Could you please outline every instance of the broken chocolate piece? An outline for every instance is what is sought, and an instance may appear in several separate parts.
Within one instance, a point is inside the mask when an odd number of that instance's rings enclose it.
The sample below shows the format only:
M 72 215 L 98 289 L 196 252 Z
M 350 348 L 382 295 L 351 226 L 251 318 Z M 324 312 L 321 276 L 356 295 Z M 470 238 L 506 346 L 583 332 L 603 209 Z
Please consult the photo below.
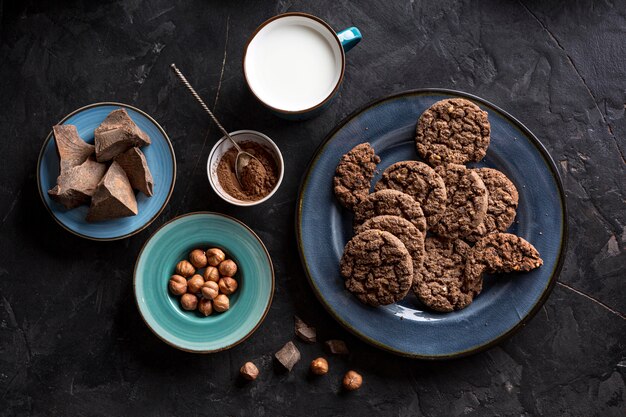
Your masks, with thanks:
M 153 179 L 144 155 L 139 148 L 134 147 L 115 157 L 115 161 L 118 162 L 125 172 L 133 189 L 139 190 L 148 196 L 153 196 Z
M 325 343 L 328 350 L 331 354 L 340 355 L 348 355 L 349 351 L 345 342 L 341 340 L 334 339 L 332 340 L 327 340 Z
M 295 322 L 295 333 L 299 338 L 305 342 L 310 343 L 316 343 L 316 329 L 309 326 L 297 316 L 294 316 Z
M 120 109 L 112 111 L 101 124 L 94 130 L 96 159 L 100 162 L 108 161 L 130 148 L 134 146 L 143 146 L 151 143 L 149 136 L 138 127 L 129 116 L 125 109 Z
M 53 130 L 57 152 L 60 159 L 60 173 L 74 167 L 80 165 L 88 159 L 88 157 L 94 153 L 95 149 L 94 145 L 86 143 L 78 134 L 76 126 L 67 124 L 53 126 Z
M 91 159 L 87 159 L 82 164 L 63 170 L 57 179 L 57 185 L 48 191 L 49 196 L 54 200 L 64 205 L 68 210 L 88 203 L 96 188 L 106 172 L 106 165 L 95 161 Z
M 92 222 L 136 215 L 138 212 L 135 196 L 129 181 L 123 169 L 115 160 L 111 165 L 98 185 L 96 190 L 93 195 L 90 208 L 87 217 L 87 221 Z
M 293 367 L 301 358 L 300 353 L 296 346 L 289 340 L 277 353 L 276 351 L 275 357 L 280 364 L 289 371 L 291 371 Z

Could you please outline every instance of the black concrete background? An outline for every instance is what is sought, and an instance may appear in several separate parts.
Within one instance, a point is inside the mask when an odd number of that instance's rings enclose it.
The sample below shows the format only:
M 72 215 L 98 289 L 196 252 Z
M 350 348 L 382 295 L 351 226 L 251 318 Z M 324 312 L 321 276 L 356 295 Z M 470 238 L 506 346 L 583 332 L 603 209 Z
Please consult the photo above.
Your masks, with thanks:
M 0 1 L 0 317 L 0 414 L 8 416 L 45 415 L 229 415 L 246 416 L 309 415 L 478 416 L 624 416 L 626 239 L 626 140 L 626 3 L 615 1 L 330 1 L 101 1 Z M 293 228 L 296 193 L 304 168 L 324 136 L 348 114 L 377 97 L 419 87 L 446 87 L 474 93 L 502 107 L 523 121 L 548 147 L 563 177 L 570 211 L 569 251 L 559 283 L 538 315 L 515 336 L 482 354 L 447 362 L 421 362 L 385 354 L 355 339 L 334 322 L 313 296 L 299 263 Z M 133 302 L 132 271 L 140 246 L 158 226 L 179 214 L 208 209 L 241 218 L 261 236 L 273 256 L 277 284 L 274 302 L 265 322 L 249 340 L 225 353 L 197 355 L 176 351 L 158 340 L 143 323 Z M 173 141 L 178 163 L 178 181 L 169 205 L 151 227 L 130 239 L 109 243 L 88 242 L 66 232 L 51 219 L 37 196 L 35 171 L 40 145 L 54 123 L 74 109 L 97 101 L 121 101 L 145 110 L 161 123 Z M 242 48 L 249 34 L 266 18 L 287 11 L 305 11 L 320 16 L 337 29 L 356 24 L 363 32 L 365 40 L 349 53 L 345 82 L 333 105 L 317 119 L 296 123 L 276 119 L 255 102 L 244 86 L 241 70 Z M 230 130 L 249 128 L 265 132 L 279 144 L 286 161 L 286 175 L 281 189 L 269 202 L 253 209 L 239 209 L 225 204 L 210 191 L 205 175 L 205 160 L 219 133 L 168 69 L 176 61 Z M 307 377 L 307 362 L 322 353 L 321 346 L 298 343 L 304 360 L 289 374 L 273 373 L 271 355 L 291 338 L 294 312 L 318 328 L 320 339 L 345 338 L 352 352 L 348 359 L 330 358 L 331 374 L 314 380 Z M 364 374 L 362 390 L 348 395 L 339 392 L 341 374 L 351 367 Z M 253 384 L 239 384 L 236 371 L 247 359 L 257 362 L 262 376 Z

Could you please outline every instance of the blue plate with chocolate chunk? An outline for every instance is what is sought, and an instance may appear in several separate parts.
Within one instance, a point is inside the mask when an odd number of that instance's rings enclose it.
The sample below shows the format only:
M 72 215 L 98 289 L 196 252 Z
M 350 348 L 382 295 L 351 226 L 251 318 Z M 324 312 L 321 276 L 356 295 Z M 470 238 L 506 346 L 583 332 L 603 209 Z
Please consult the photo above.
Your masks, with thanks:
M 176 162 L 171 142 L 162 127 L 145 112 L 125 104 L 103 101 L 76 110 L 62 119 L 47 136 L 40 152 L 37 169 L 38 188 L 43 203 L 57 223 L 70 232 L 87 239 L 104 241 L 122 239 L 137 233 L 153 222 L 166 206 L 173 191 L 176 175 Z
M 405 92 L 381 99 L 355 112 L 330 133 L 313 158 L 301 185 L 296 216 L 296 230 L 301 259 L 311 287 L 322 304 L 339 323 L 365 341 L 377 347 L 400 355 L 424 359 L 447 359 L 471 354 L 490 347 L 516 332 L 540 309 L 554 286 L 564 259 L 567 237 L 566 207 L 562 184 L 554 162 L 545 148 L 531 132 L 512 116 L 487 101 L 465 93 L 439 89 L 425 89 Z M 438 312 L 433 304 L 428 307 L 419 292 L 420 299 L 411 291 L 397 302 L 380 300 L 397 284 L 409 288 L 398 280 L 399 269 L 405 275 L 409 268 L 396 263 L 392 269 L 374 269 L 404 250 L 403 244 L 390 233 L 374 229 L 389 242 L 398 241 L 383 248 L 369 235 L 360 239 L 360 249 L 353 245 L 348 248 L 350 266 L 340 271 L 340 264 L 346 243 L 354 237 L 352 212 L 342 206 L 333 191 L 334 178 L 339 161 L 347 161 L 337 175 L 345 189 L 351 183 L 343 180 L 351 174 L 355 184 L 368 195 L 367 185 L 357 163 L 342 156 L 359 144 L 369 142 L 380 159 L 371 184 L 376 184 L 385 169 L 400 161 L 420 160 L 416 148 L 416 124 L 424 111 L 441 99 L 468 99 L 488 114 L 491 142 L 486 152 L 472 159 L 467 168 L 494 168 L 508 177 L 520 194 L 514 223 L 507 223 L 508 231 L 530 242 L 541 254 L 544 265 L 527 273 L 493 274 L 485 276 L 480 294 L 474 297 L 473 302 Z M 431 255 L 429 266 L 419 270 L 419 275 L 426 271 L 433 277 L 431 282 L 445 282 L 439 287 L 433 285 L 432 297 L 463 299 L 447 274 L 454 268 L 464 277 L 465 258 L 455 252 L 449 256 Z M 360 301 L 365 295 L 375 297 L 380 306 L 373 307 Z M 409 204 L 403 204 L 401 216 L 407 217 Z M 454 204 L 464 207 L 464 198 L 455 198 Z M 464 213 L 457 210 L 451 217 L 454 222 Z M 465 277 L 468 286 L 476 284 Z M 357 215 L 364 214 L 359 205 Z M 449 107 L 447 118 L 455 107 Z M 476 214 L 466 210 L 467 217 Z

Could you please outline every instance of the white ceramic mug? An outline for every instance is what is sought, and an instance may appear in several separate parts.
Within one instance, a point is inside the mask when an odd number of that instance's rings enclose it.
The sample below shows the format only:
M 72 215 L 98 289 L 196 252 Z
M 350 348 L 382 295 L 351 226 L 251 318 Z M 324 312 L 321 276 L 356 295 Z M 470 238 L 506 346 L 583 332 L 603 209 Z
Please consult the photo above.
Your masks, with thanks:
M 336 33 L 327 23 L 317 17 L 303 13 L 294 12 L 279 15 L 269 19 L 260 25 L 251 36 L 244 50 L 243 63 L 244 76 L 251 91 L 262 103 L 276 114 L 289 119 L 302 119 L 311 117 L 317 114 L 328 105 L 339 89 L 345 72 L 345 53 L 357 44 L 362 38 L 360 31 L 355 26 Z

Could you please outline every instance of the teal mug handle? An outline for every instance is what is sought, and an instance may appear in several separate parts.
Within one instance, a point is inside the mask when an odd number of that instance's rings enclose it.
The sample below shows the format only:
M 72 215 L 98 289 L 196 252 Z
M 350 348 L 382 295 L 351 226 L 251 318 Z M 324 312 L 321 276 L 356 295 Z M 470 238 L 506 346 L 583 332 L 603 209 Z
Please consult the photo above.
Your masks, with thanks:
M 342 45 L 345 52 L 347 52 L 359 43 L 362 39 L 361 33 L 358 28 L 354 27 L 350 27 L 337 33 L 337 35 Z

